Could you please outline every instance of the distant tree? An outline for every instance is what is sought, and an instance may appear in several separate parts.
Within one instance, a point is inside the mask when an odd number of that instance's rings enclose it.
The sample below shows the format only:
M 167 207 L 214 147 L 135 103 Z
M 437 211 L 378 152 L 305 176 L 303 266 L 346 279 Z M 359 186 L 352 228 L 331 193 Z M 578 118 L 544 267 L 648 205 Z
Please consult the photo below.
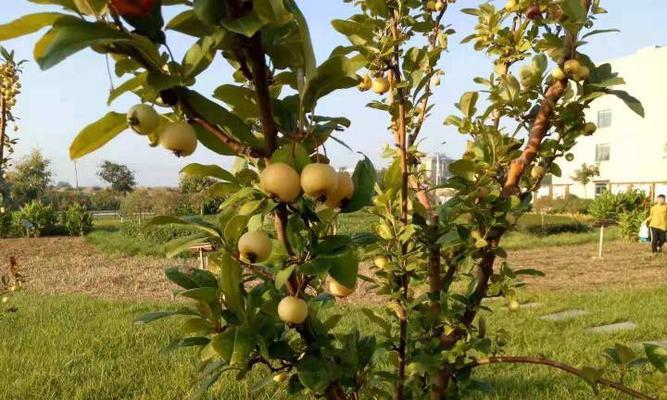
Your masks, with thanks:
M 180 174 L 179 187 L 180 191 L 184 194 L 198 194 L 206 190 L 212 186 L 216 181 L 208 177 L 204 177 L 185 174 Z
M 50 166 L 50 160 L 46 159 L 39 150 L 34 149 L 30 154 L 19 161 L 15 166 L 13 170 L 8 173 L 7 180 L 8 180 L 14 205 L 18 207 L 28 202 L 41 198 L 46 191 L 51 181 L 52 173 Z
M 588 165 L 584 162 L 581 167 L 573 172 L 575 173 L 571 178 L 576 182 L 581 183 L 584 189 L 584 193 L 586 198 L 586 190 L 587 184 L 591 182 L 592 178 L 599 176 L 600 174 L 599 165 Z
M 72 189 L 72 185 L 70 183 L 63 181 L 58 181 L 54 186 L 55 189 Z
M 133 191 L 136 184 L 134 174 L 135 173 L 125 165 L 119 164 L 106 160 L 100 165 L 97 175 L 101 178 L 101 179 L 110 184 L 113 191 L 120 193 L 128 193 Z

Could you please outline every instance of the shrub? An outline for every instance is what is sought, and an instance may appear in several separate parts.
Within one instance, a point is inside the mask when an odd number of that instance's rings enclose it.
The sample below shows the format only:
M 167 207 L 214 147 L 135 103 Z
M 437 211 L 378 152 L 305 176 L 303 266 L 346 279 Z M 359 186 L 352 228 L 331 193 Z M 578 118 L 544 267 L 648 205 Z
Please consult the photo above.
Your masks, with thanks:
M 107 189 L 96 192 L 93 192 L 90 196 L 90 209 L 99 211 L 100 210 L 118 210 L 120 207 L 122 197 L 116 193 L 108 189 Z
M 648 209 L 638 209 L 638 210 L 622 212 L 618 217 L 618 222 L 621 233 L 624 238 L 631 241 L 638 241 L 638 233 L 643 222 L 648 216 Z
M 591 226 L 580 221 L 574 220 L 570 222 L 546 223 L 544 225 L 538 224 L 532 224 L 525 226 L 519 230 L 533 235 L 544 236 L 566 233 L 582 233 L 591 231 Z
M 619 222 L 619 218 L 620 214 L 628 212 L 633 212 L 647 209 L 650 204 L 650 199 L 644 192 L 635 190 L 616 194 L 606 191 L 600 194 L 591 204 L 588 212 L 597 220 L 607 219 Z
M 191 235 L 198 232 L 197 230 L 186 228 L 176 225 L 170 225 L 148 226 L 139 222 L 138 220 L 130 220 L 123 223 L 121 227 L 121 232 L 126 236 L 142 239 L 154 244 L 163 245 L 174 239 Z
M 70 236 L 82 236 L 92 231 L 93 223 L 91 214 L 87 212 L 84 206 L 78 203 L 72 203 L 68 208 L 63 215 L 63 224 Z
M 593 200 L 589 199 L 583 199 L 573 195 L 562 198 L 550 199 L 546 197 L 535 200 L 533 206 L 533 210 L 539 212 L 545 211 L 550 214 L 588 214 L 589 208 Z
M 5 211 L 0 214 L 0 237 L 11 237 L 15 236 L 15 232 L 14 227 L 12 223 L 12 213 Z
M 52 206 L 43 204 L 40 200 L 33 200 L 22 207 L 18 212 L 14 213 L 14 217 L 13 217 L 15 228 L 18 232 L 28 232 L 36 236 L 47 235 L 56 233 L 57 216 Z M 29 222 L 32 226 L 28 228 L 24 222 Z

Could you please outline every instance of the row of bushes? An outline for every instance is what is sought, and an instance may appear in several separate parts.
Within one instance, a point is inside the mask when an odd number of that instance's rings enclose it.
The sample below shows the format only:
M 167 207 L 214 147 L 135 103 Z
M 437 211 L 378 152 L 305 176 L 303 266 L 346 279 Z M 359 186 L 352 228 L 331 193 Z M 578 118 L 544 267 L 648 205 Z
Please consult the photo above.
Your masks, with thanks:
M 125 236 L 142 240 L 144 240 L 153 244 L 163 245 L 174 239 L 191 235 L 199 232 L 197 230 L 177 225 L 152 225 L 148 226 L 139 222 L 138 220 L 128 220 L 121 225 L 121 233 Z
M 78 203 L 72 203 L 64 212 L 57 212 L 53 206 L 49 204 L 45 204 L 38 200 L 34 200 L 26 204 L 17 211 L 11 212 L 4 212 L 0 214 L 0 237 L 41 236 L 59 235 L 82 236 L 91 231 L 93 227 L 92 216 L 86 211 L 85 207 Z

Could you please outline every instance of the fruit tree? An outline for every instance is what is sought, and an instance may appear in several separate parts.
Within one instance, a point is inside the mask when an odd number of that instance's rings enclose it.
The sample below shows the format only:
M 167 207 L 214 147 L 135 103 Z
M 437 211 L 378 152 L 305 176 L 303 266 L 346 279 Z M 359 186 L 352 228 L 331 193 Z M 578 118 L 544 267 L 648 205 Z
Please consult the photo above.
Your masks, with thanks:
M 614 94 L 640 115 L 644 112 L 637 99 L 613 87 L 624 82 L 607 64 L 597 65 L 584 53 L 584 44 L 602 31 L 594 29 L 597 15 L 604 12 L 597 0 L 512 0 L 497 8 L 491 1 L 461 11 L 478 21 L 475 30 L 463 40 L 489 56 L 492 66 L 489 76 L 474 79 L 480 89 L 464 93 L 456 105 L 459 112 L 444 121 L 469 138 L 466 152 L 449 167 L 454 176 L 444 184 L 457 194 L 441 206 L 434 201 L 419 147 L 424 121 L 433 114 L 432 94 L 441 82 L 440 58 L 445 56 L 453 29 L 446 23 L 453 0 L 343 0 L 356 6 L 358 14 L 331 23 L 350 43 L 336 48 L 321 64 L 316 62 L 307 23 L 295 0 L 76 0 L 39 0 L 64 7 L 65 11 L 32 14 L 0 27 L 4 37 L 30 33 L 46 26 L 51 27 L 35 46 L 35 59 L 42 68 L 50 68 L 86 46 L 113 59 L 116 75 L 128 79 L 110 93 L 110 101 L 127 91 L 135 94 L 141 103 L 125 112 L 111 112 L 82 130 L 69 148 L 73 159 L 94 151 L 128 128 L 179 156 L 190 156 L 200 145 L 239 160 L 232 172 L 215 165 L 191 164 L 183 172 L 217 179 L 210 192 L 225 199 L 215 224 L 194 218 L 155 217 L 151 224 L 182 224 L 199 230 L 197 234 L 171 242 L 168 251 L 173 255 L 205 240 L 217 248 L 208 271 L 167 269 L 166 276 L 180 287 L 179 295 L 193 300 L 195 306 L 144 315 L 137 321 L 146 323 L 166 316 L 181 316 L 183 337 L 175 345 L 198 349 L 204 391 L 230 370 L 242 378 L 255 367 L 269 372 L 266 384 L 284 385 L 290 396 L 301 394 L 335 400 L 368 398 L 437 399 L 462 397 L 476 388 L 470 379 L 477 367 L 498 363 L 530 363 L 555 367 L 587 379 L 595 389 L 602 385 L 639 398 L 653 398 L 605 378 L 597 368 L 579 369 L 539 357 L 503 355 L 508 333 L 492 331 L 481 314 L 483 298 L 504 296 L 516 308 L 520 276 L 538 271 L 511 269 L 500 241 L 529 204 L 545 173 L 559 174 L 557 160 L 568 155 L 580 136 L 594 134 L 594 127 L 585 121 L 584 110 L 597 98 Z M 375 96 L 368 106 L 386 113 L 386 126 L 394 145 L 383 152 L 391 160 L 381 185 L 376 185 L 376 171 L 368 158 L 360 160 L 352 175 L 337 172 L 330 164 L 325 147 L 351 124 L 344 116 L 318 115 L 317 104 L 326 95 L 357 86 Z M 342 326 L 336 300 L 353 294 L 360 278 L 386 299 L 385 307 L 361 310 L 377 327 L 372 333 Z M 208 98 L 192 86 L 219 55 L 233 68 L 232 83 L 222 83 Z M 371 233 L 336 234 L 336 216 L 365 209 L 380 219 Z M 665 392 L 665 354 L 656 346 L 646 346 L 647 358 L 658 368 L 651 382 Z M 191 36 L 193 44 L 180 61 L 174 58 L 167 44 L 170 29 Z M 640 357 L 625 346 L 610 350 L 622 364 Z M 375 261 L 370 276 L 359 275 L 360 258 Z M 165 25 L 162 15 L 164 7 L 178 7 L 179 13 Z

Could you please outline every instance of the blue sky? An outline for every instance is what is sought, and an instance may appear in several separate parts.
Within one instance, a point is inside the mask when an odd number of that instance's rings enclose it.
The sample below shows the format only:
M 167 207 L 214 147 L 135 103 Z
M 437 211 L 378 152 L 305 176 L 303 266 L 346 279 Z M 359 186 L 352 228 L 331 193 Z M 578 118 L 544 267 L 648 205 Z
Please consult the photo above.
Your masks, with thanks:
M 40 71 L 34 62 L 27 64 L 23 76 L 23 92 L 19 98 L 15 113 L 22 118 L 17 156 L 24 155 L 34 148 L 40 149 L 53 161 L 54 179 L 74 183 L 74 166 L 68 157 L 68 145 L 80 129 L 111 110 L 123 112 L 137 101 L 132 95 L 125 95 L 107 107 L 106 99 L 110 85 L 103 56 L 88 50 L 76 55 L 48 71 Z M 440 66 L 446 73 L 435 96 L 436 107 L 431 118 L 424 127 L 422 148 L 429 152 L 444 152 L 451 156 L 460 154 L 466 138 L 441 123 L 446 116 L 455 112 L 453 105 L 464 91 L 474 88 L 472 80 L 475 76 L 488 76 L 491 67 L 485 56 L 473 52 L 470 45 L 459 45 L 460 40 L 472 31 L 476 19 L 458 12 L 461 7 L 477 4 L 477 0 L 459 0 L 458 5 L 449 11 L 445 19 L 458 31 L 450 42 L 450 51 L 444 56 Z M 189 162 L 216 163 L 228 167 L 232 159 L 219 156 L 200 146 L 194 156 L 180 160 L 161 149 L 149 148 L 145 139 L 126 131 L 105 147 L 78 161 L 80 185 L 101 185 L 95 174 L 98 165 L 105 159 L 128 164 L 135 172 L 141 186 L 171 186 L 177 183 L 179 170 Z M 603 0 L 602 4 L 610 13 L 600 17 L 597 28 L 619 28 L 621 33 L 592 37 L 592 44 L 583 49 L 596 61 L 603 61 L 630 54 L 641 48 L 657 45 L 667 45 L 667 25 L 663 23 L 667 10 L 667 0 L 641 0 L 630 2 L 615 0 Z M 367 154 L 378 164 L 382 164 L 379 154 L 382 145 L 390 140 L 385 113 L 364 107 L 374 96 L 351 89 L 346 92 L 338 92 L 319 105 L 318 112 L 324 115 L 339 115 L 351 118 L 352 128 L 337 136 L 356 150 Z M 345 40 L 330 25 L 331 19 L 348 17 L 355 10 L 341 0 L 298 0 L 309 22 L 318 61 L 322 62 L 330 51 Z M 0 25 L 28 13 L 43 11 L 48 7 L 34 5 L 25 0 L 0 0 Z M 208 95 L 216 86 L 229 81 L 230 71 L 219 59 L 197 83 L 196 88 Z M 1 43 L 5 47 L 16 50 L 18 57 L 32 60 L 32 48 L 41 33 Z M 359 156 L 339 145 L 333 144 L 327 149 L 335 166 L 353 166 Z M 170 46 L 178 59 L 193 42 L 192 38 L 173 33 L 169 38 Z M 167 20 L 177 8 L 172 7 L 166 16 Z M 500 6 L 505 1 L 493 1 Z M 115 79 L 117 85 L 122 81 Z

